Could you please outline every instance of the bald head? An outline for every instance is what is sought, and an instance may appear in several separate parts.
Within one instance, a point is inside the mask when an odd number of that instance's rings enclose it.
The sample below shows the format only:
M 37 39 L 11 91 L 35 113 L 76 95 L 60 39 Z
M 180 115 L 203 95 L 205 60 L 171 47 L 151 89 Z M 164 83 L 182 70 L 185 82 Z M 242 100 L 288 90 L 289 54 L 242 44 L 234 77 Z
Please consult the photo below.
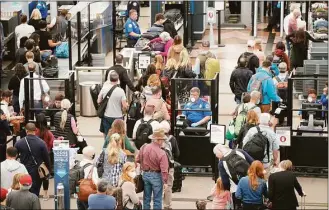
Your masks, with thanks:
M 123 56 L 121 54 L 117 54 L 119 55 L 116 55 L 115 62 L 116 60 L 116 64 L 122 64 L 123 62 Z
M 36 128 L 36 127 L 34 123 L 27 123 L 25 127 L 25 129 L 28 135 L 29 134 L 33 134 L 34 136 Z

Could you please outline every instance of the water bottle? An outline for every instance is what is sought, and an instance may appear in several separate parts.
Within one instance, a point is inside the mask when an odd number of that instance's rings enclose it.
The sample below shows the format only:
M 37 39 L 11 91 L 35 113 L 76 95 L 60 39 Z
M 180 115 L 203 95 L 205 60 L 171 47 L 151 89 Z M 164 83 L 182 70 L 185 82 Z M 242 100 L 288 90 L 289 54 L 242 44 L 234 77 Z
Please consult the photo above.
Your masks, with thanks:
M 57 186 L 57 209 L 59 210 L 63 210 L 65 209 L 64 198 L 64 185 L 62 183 L 58 183 Z

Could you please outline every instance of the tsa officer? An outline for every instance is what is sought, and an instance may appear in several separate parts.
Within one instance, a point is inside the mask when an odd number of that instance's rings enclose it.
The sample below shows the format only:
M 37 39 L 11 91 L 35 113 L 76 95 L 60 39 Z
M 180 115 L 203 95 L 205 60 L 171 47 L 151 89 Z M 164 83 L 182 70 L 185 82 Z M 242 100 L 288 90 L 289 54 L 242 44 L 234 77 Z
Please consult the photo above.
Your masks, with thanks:
M 137 41 L 141 36 L 141 32 L 138 24 L 136 21 L 136 20 L 138 16 L 136 10 L 133 9 L 129 11 L 129 17 L 125 24 L 125 32 L 127 39 L 127 44 L 130 48 L 134 47 L 137 42 Z
M 190 101 L 185 105 L 184 109 L 190 109 L 191 111 L 183 111 L 183 115 L 185 115 L 187 119 L 187 123 L 192 127 L 199 127 L 197 126 L 207 127 L 207 123 L 211 118 L 212 113 L 211 112 L 209 103 L 200 98 L 199 99 L 200 93 L 200 89 L 196 87 L 193 87 L 190 91 Z M 206 111 L 192 111 L 195 110 L 195 109 L 204 110 Z

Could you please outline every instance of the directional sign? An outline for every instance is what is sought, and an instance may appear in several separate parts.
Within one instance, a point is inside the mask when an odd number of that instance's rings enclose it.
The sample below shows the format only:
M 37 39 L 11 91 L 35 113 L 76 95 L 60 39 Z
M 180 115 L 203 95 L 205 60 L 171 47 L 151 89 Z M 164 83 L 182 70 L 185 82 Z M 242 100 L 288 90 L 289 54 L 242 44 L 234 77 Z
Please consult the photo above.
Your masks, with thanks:
M 207 9 L 207 22 L 211 24 L 217 23 L 216 22 L 216 10 L 214 8 L 210 7 Z
M 280 146 L 291 146 L 291 136 L 290 127 L 277 127 L 276 130 L 277 139 L 279 143 Z

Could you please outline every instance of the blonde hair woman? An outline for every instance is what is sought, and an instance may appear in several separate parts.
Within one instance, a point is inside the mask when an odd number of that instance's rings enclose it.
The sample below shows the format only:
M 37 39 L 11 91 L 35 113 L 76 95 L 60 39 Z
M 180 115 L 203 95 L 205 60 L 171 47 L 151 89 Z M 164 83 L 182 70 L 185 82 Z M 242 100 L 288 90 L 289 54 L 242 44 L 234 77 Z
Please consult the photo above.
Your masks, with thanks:
M 53 133 L 56 138 L 61 138 L 69 140 L 70 145 L 76 145 L 77 143 L 77 137 L 78 131 L 77 124 L 73 115 L 69 113 L 69 110 L 71 106 L 71 102 L 67 99 L 63 99 L 61 102 L 61 111 L 56 113 L 54 117 L 54 122 L 55 130 Z
M 160 75 L 164 67 L 164 60 L 162 56 L 163 55 L 156 55 L 154 59 L 154 62 L 156 67 L 156 71 L 157 75 L 161 76 Z
M 136 167 L 134 163 L 132 162 L 129 162 L 125 163 L 122 169 L 121 182 L 122 193 L 122 197 L 124 209 L 137 209 L 133 207 L 136 205 L 140 205 L 139 197 L 138 196 L 135 189 L 136 189 L 134 178 L 136 177 L 136 173 L 135 169 Z
M 126 125 L 124 121 L 120 119 L 115 119 L 117 120 L 114 120 L 108 133 L 105 139 L 105 141 L 103 147 L 103 148 L 107 148 L 111 136 L 115 133 L 119 134 L 121 138 L 120 146 L 123 150 L 127 150 L 131 153 L 134 153 L 135 151 L 135 150 L 130 143 L 129 139 L 126 134 Z
M 40 10 L 36 8 L 36 9 L 33 10 L 29 21 L 28 24 L 34 27 L 36 31 L 40 29 L 39 24 L 39 22 L 42 18 Z
M 295 175 L 292 171 L 293 166 L 291 160 L 285 160 L 280 162 L 279 166 L 280 170 L 279 172 L 273 173 L 269 176 L 268 185 L 268 196 L 272 204 L 272 209 L 297 209 L 298 204 L 298 200 L 296 196 L 295 191 L 296 190 L 300 196 L 306 196 L 302 189 L 302 188 Z
M 112 186 L 117 187 L 119 182 L 119 178 L 122 172 L 122 168 L 127 159 L 126 155 L 123 150 L 122 150 L 120 145 L 121 143 L 121 138 L 120 134 L 116 133 L 113 133 L 110 138 L 110 142 L 107 147 L 104 151 L 104 162 L 103 167 L 104 171 L 102 177 L 102 178 L 107 180 L 108 181 L 109 181 Z
M 197 75 L 194 74 L 192 70 L 192 66 L 189 55 L 187 51 L 188 50 L 185 50 L 181 51 L 177 67 L 178 72 L 177 77 L 180 78 L 193 78 Z
M 9 193 L 14 190 L 20 190 L 20 185 L 19 181 L 20 177 L 21 177 L 26 174 L 22 173 L 18 173 L 14 175 L 13 178 L 12 184 L 10 188 L 8 189 L 8 193 Z

